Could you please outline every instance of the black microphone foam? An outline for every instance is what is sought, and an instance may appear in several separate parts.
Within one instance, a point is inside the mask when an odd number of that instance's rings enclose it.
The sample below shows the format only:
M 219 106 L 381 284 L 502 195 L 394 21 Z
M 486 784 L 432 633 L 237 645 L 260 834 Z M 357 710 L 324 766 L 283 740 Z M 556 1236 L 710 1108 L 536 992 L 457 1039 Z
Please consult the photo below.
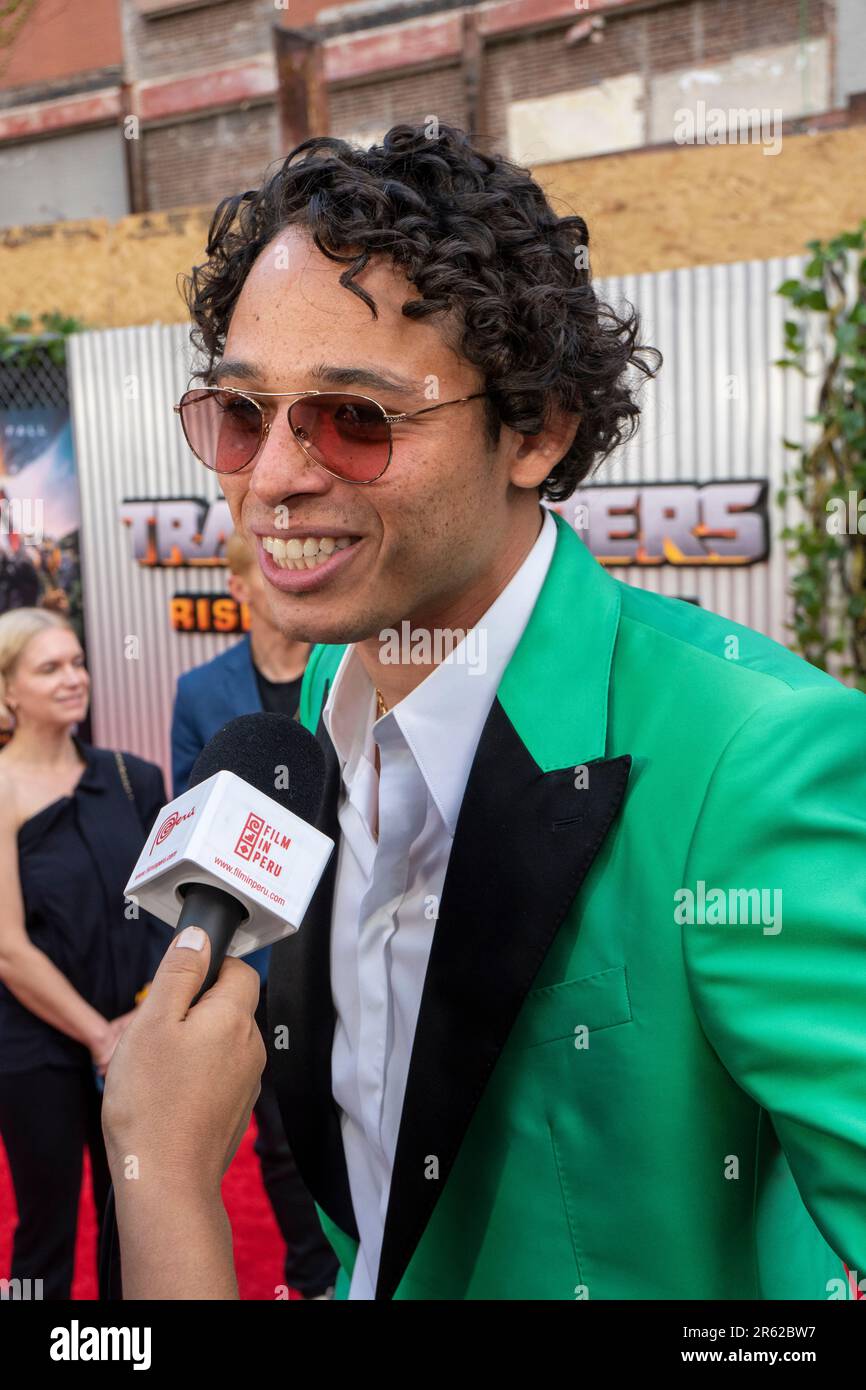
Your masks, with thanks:
M 237 717 L 225 724 L 203 748 L 192 769 L 189 786 L 196 786 L 222 770 L 229 771 L 307 822 L 313 823 L 318 815 L 324 788 L 325 764 L 323 751 L 318 741 L 294 718 L 275 712 L 258 712 Z

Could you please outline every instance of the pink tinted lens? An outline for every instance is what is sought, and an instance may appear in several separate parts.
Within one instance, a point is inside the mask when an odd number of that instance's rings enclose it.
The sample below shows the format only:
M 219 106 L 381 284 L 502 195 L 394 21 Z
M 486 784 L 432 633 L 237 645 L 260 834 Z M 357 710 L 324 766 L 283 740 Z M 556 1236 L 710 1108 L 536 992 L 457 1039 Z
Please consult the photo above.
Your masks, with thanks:
M 209 468 L 228 473 L 240 470 L 254 457 L 260 444 L 262 429 L 262 414 L 254 403 L 229 391 L 209 391 L 200 389 L 187 392 L 181 403 L 181 419 L 186 439 L 196 456 Z
M 294 434 L 307 453 L 326 469 L 350 481 L 372 481 L 384 471 L 389 461 L 391 444 L 390 427 L 383 409 L 373 402 L 361 397 L 335 393 L 324 393 L 300 399 L 293 403 L 289 411 L 289 421 Z

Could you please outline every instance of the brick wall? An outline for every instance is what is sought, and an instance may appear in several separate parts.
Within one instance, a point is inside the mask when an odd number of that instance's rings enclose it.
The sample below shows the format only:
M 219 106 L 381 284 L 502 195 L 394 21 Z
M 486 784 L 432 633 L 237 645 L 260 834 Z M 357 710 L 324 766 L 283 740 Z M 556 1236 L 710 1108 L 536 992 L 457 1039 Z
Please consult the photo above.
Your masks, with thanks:
M 482 82 L 484 94 L 483 126 L 486 143 L 499 150 L 505 146 L 507 108 L 511 101 L 542 97 L 638 71 L 647 79 L 660 72 L 723 61 L 734 54 L 798 41 L 802 10 L 807 38 L 833 31 L 833 0 L 828 0 L 769 0 L 684 0 L 631 14 L 608 14 L 601 41 L 566 45 L 565 36 L 572 19 L 558 27 L 487 43 L 484 53 Z M 418 119 L 429 113 L 459 124 L 465 115 L 458 68 L 454 67 L 445 81 L 441 72 L 382 77 L 374 84 L 346 85 L 331 94 L 332 130 L 337 135 L 367 124 L 385 125 L 395 120 Z
M 486 109 L 486 135 L 493 148 L 504 147 L 507 104 L 511 101 L 542 97 L 636 71 L 647 80 L 661 72 L 722 61 L 736 53 L 796 41 L 799 35 L 800 0 L 695 0 L 686 0 L 681 4 L 668 5 L 630 15 L 608 16 L 601 41 L 566 46 L 564 29 L 492 45 L 485 53 Z M 826 0 L 806 0 L 807 31 L 810 38 L 827 31 Z
M 807 38 L 834 32 L 835 0 L 706 0 L 666 0 L 654 8 L 607 15 L 600 41 L 566 44 L 565 36 L 579 11 L 549 29 L 489 41 L 483 57 L 481 134 L 488 147 L 505 149 L 508 106 L 514 102 L 593 88 L 598 82 L 637 72 L 646 83 L 663 72 L 725 61 L 735 54 L 783 44 L 797 45 L 804 15 Z M 258 181 L 269 162 L 281 156 L 276 105 L 259 92 L 246 104 L 236 103 L 223 114 L 170 118 L 142 129 L 141 159 L 146 205 L 155 209 L 209 203 Z M 316 0 L 291 0 L 288 10 L 278 10 L 271 0 L 223 0 L 177 14 L 145 19 L 134 0 L 86 0 L 88 16 L 119 4 L 126 52 L 126 79 L 132 83 L 168 79 L 248 61 L 272 53 L 272 25 L 310 22 Z M 339 135 L 375 135 L 400 121 L 422 122 L 429 114 L 458 125 L 466 125 L 467 114 L 460 62 L 456 58 L 428 68 L 383 74 L 330 88 L 330 132 Z M 68 0 L 38 0 L 38 15 L 54 17 L 46 30 L 45 72 L 60 61 L 61 16 L 73 13 Z
M 388 79 L 369 82 L 362 86 L 333 89 L 330 94 L 330 134 L 346 138 L 353 133 L 367 129 L 387 128 L 400 122 L 422 123 L 428 115 L 435 115 L 440 121 L 463 126 L 467 120 L 461 69 L 453 65 Z
M 736 54 L 800 39 L 801 0 L 684 0 L 633 13 L 608 15 L 601 42 L 564 43 L 568 24 L 488 43 L 484 53 L 482 131 L 486 145 L 504 150 L 509 103 L 592 86 L 603 80 L 638 71 L 646 81 L 664 71 L 722 61 Z M 183 203 L 207 203 L 257 182 L 268 162 L 282 155 L 275 107 L 266 103 L 220 115 L 144 130 L 143 159 L 148 205 L 159 210 Z M 274 9 L 260 0 L 226 0 L 202 10 L 147 21 L 138 15 L 132 0 L 123 0 L 130 75 L 140 80 L 248 58 L 270 50 Z M 372 138 L 400 121 L 422 122 L 429 114 L 456 125 L 466 125 L 467 115 L 461 68 L 457 62 L 407 73 L 384 74 L 362 82 L 330 88 L 330 133 L 345 137 Z M 805 0 L 806 36 L 817 36 L 832 28 L 833 7 L 829 0 Z
M 696 11 L 695 61 L 718 61 L 734 51 L 795 41 L 800 37 L 801 12 L 804 16 L 806 37 L 814 37 L 831 30 L 834 22 L 834 4 L 826 0 L 774 0 L 762 0 L 758 5 L 752 0 L 692 0 Z
M 271 28 L 278 13 L 266 0 L 224 0 L 220 3 L 171 15 L 147 18 L 140 14 L 134 0 L 122 0 L 125 51 L 128 79 L 134 81 L 181 75 L 191 70 L 222 66 L 249 58 L 272 48 Z
M 525 37 L 502 40 L 485 48 L 482 75 L 484 102 L 483 130 L 486 143 L 493 149 L 504 149 L 506 144 L 506 112 L 511 101 L 542 97 L 573 88 L 587 87 L 602 80 L 641 70 L 644 65 L 645 43 L 645 16 L 639 15 L 628 21 L 611 22 L 605 29 L 603 42 L 566 46 L 564 42 L 565 29 L 552 30 Z
M 237 110 L 144 131 L 142 152 L 148 207 L 157 210 L 202 203 L 214 206 L 222 197 L 254 187 L 261 182 L 267 164 L 279 155 L 276 110 L 271 104 L 245 110 Z

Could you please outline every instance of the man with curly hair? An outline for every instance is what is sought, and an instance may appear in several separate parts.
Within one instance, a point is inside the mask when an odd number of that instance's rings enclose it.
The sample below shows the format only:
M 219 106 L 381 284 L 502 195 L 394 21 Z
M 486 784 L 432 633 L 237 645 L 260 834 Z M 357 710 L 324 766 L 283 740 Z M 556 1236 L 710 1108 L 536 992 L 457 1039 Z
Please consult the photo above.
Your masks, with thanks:
M 327 777 L 319 824 L 337 846 L 300 931 L 273 948 L 268 1042 L 289 1143 L 342 1267 L 336 1296 L 357 1299 L 824 1299 L 866 1260 L 866 700 L 765 638 L 706 611 L 617 582 L 543 500 L 565 499 L 637 424 L 636 384 L 657 370 L 657 356 L 639 343 L 637 316 L 601 304 L 591 282 L 584 220 L 557 216 L 528 172 L 476 150 L 458 130 L 397 127 L 368 151 L 329 138 L 305 141 L 260 188 L 226 200 L 215 212 L 206 257 L 186 286 L 204 368 L 179 407 L 186 438 L 201 462 L 217 471 L 236 526 L 254 541 L 278 625 L 315 646 L 304 680 L 300 718 L 325 748 Z M 170 951 L 110 1070 L 105 1119 L 116 1176 L 126 1297 L 238 1297 L 219 1182 L 247 1122 L 262 1062 L 249 969 L 229 959 L 215 988 L 191 1010 L 210 948 Z M 122 1155 L 139 1154 L 141 1180 L 122 1182 Z

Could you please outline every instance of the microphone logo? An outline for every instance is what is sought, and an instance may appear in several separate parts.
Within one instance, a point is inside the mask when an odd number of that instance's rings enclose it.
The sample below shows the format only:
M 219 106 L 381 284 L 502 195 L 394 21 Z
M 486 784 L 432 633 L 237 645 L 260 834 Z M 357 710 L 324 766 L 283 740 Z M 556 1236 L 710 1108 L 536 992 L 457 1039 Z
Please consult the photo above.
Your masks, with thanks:
M 276 878 L 281 874 L 282 864 L 272 856 L 278 851 L 287 850 L 292 839 L 266 822 L 263 817 L 251 811 L 234 847 L 234 854 Z
M 246 822 L 235 846 L 235 854 L 250 861 L 257 844 L 265 823 L 263 818 L 255 813 L 250 812 L 248 816 Z
M 160 825 L 153 843 L 152 850 L 155 849 L 165 841 L 178 824 L 195 814 L 195 807 L 182 815 L 176 811 L 172 811 Z

